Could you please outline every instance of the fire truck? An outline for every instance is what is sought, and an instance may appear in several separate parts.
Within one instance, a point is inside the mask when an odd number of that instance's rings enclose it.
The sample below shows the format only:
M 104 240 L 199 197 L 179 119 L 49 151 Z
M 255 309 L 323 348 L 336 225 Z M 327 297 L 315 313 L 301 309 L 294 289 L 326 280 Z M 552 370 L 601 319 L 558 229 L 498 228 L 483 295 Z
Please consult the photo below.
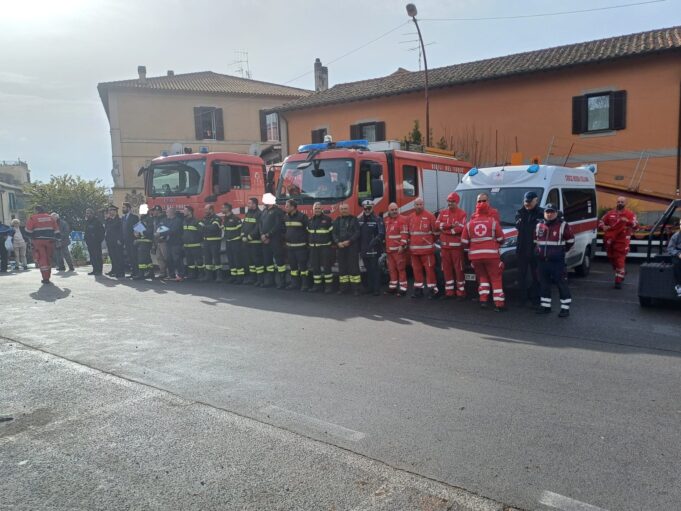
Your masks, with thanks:
M 152 160 L 149 166 L 140 169 L 139 174 L 144 176 L 145 192 L 149 209 L 159 204 L 164 209 L 171 207 L 180 209 L 188 205 L 193 207 L 197 215 L 202 215 L 204 206 L 211 203 L 218 212 L 224 203 L 231 203 L 236 214 L 245 212 L 246 204 L 250 197 L 256 197 L 260 199 L 265 192 L 267 174 L 263 160 L 256 156 L 225 152 L 200 152 L 191 154 L 183 154 L 159 157 Z
M 398 142 L 369 143 L 366 139 L 300 145 L 297 153 L 287 157 L 281 168 L 275 195 L 280 205 L 289 199 L 295 199 L 304 213 L 311 216 L 313 203 L 320 202 L 331 217 L 338 216 L 338 208 L 341 203 L 349 203 L 352 215 L 362 214 L 362 201 L 371 200 L 374 204 L 374 210 L 379 214 L 386 213 L 390 202 L 397 203 L 402 213 L 411 212 L 415 199 L 423 197 L 426 209 L 434 212 L 446 206 L 446 196 L 456 188 L 472 165 L 452 157 L 400 150 Z

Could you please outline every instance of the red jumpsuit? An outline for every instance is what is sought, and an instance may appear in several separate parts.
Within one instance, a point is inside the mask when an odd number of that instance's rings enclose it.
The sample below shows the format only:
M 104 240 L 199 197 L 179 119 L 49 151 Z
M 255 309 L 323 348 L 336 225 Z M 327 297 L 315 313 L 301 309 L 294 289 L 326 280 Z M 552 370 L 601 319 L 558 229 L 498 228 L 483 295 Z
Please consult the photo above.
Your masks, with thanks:
M 49 280 L 51 275 L 51 264 L 55 241 L 59 234 L 59 229 L 58 224 L 52 216 L 46 213 L 36 213 L 29 218 L 26 224 L 26 231 L 32 239 L 33 251 L 33 257 L 40 269 L 45 284 Z
M 629 250 L 631 235 L 638 226 L 636 215 L 632 211 L 625 208 L 621 210 L 613 209 L 609 211 L 603 216 L 599 222 L 599 228 L 605 231 L 603 237 L 607 255 L 612 265 L 615 272 L 615 281 L 618 285 L 623 282 L 625 277 L 625 261 Z M 609 226 L 608 230 L 603 229 Z
M 399 283 L 399 293 L 406 293 L 408 284 L 406 271 L 407 255 L 406 249 L 409 236 L 408 231 L 407 218 L 399 214 L 394 218 L 387 216 L 384 218 L 387 261 L 390 278 L 389 285 L 389 289 L 392 293 L 398 290 Z M 405 250 L 399 253 L 399 247 L 403 247 Z
M 497 219 L 489 214 L 487 209 L 478 207 L 476 212 L 462 233 L 462 241 L 468 252 L 468 257 L 474 268 L 478 282 L 478 289 L 480 302 L 486 304 L 490 294 L 490 283 L 495 307 L 502 309 L 506 306 L 502 283 L 503 265 L 500 259 L 499 249 L 504 240 L 503 231 Z
M 465 296 L 464 256 L 464 250 L 461 239 L 461 235 L 464 229 L 467 218 L 465 211 L 458 207 L 455 210 L 447 209 L 441 212 L 437 220 L 437 224 L 440 231 L 441 261 L 441 265 L 445 280 L 445 284 L 446 296 Z
M 433 293 L 437 293 L 437 284 L 435 270 L 435 236 L 437 232 L 436 219 L 433 214 L 425 210 L 418 213 L 415 212 L 408 217 L 409 247 L 411 258 L 411 263 L 414 274 L 414 287 L 415 291 L 422 290 L 424 286 L 423 275 L 425 268 L 427 286 Z

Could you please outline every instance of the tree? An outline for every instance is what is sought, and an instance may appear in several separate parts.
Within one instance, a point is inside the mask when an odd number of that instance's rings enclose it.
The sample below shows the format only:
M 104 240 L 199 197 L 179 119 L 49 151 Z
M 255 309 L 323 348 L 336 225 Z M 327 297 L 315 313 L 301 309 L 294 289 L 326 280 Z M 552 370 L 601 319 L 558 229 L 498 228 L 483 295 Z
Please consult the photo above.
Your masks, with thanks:
M 37 205 L 43 205 L 48 212 L 57 212 L 61 218 L 67 221 L 73 230 L 83 230 L 85 223 L 84 217 L 86 208 L 91 208 L 96 212 L 106 207 L 108 199 L 107 189 L 101 185 L 101 180 L 86 180 L 66 174 L 62 176 L 51 176 L 50 181 L 46 183 L 38 182 L 27 184 L 24 190 L 27 197 L 28 206 L 31 210 Z
M 414 126 L 411 132 L 405 137 L 403 142 L 407 145 L 409 144 L 422 145 L 423 137 L 419 127 L 418 119 L 414 121 Z

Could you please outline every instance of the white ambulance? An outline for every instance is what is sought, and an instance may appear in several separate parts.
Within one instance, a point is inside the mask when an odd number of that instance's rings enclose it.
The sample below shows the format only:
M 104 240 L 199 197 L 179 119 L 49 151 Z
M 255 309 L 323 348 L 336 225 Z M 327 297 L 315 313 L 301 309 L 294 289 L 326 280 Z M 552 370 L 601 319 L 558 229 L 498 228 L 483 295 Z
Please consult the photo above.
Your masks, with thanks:
M 595 182 L 596 165 L 590 165 L 576 168 L 548 165 L 528 165 L 481 168 L 472 168 L 465 175 L 456 189 L 461 198 L 461 207 L 467 212 L 469 219 L 475 209 L 477 195 L 484 192 L 488 194 L 490 205 L 499 211 L 500 219 L 505 236 L 505 241 L 501 249 L 501 255 L 506 267 L 505 280 L 510 280 L 511 276 L 515 276 L 516 260 L 517 232 L 515 225 L 516 212 L 523 204 L 524 193 L 534 191 L 540 199 L 539 206 L 551 203 L 558 207 L 564 219 L 569 223 L 576 238 L 575 245 L 566 258 L 568 269 L 573 269 L 581 276 L 586 276 L 590 272 L 591 261 L 595 254 L 598 218 Z M 466 280 L 475 280 L 475 275 L 467 271 Z

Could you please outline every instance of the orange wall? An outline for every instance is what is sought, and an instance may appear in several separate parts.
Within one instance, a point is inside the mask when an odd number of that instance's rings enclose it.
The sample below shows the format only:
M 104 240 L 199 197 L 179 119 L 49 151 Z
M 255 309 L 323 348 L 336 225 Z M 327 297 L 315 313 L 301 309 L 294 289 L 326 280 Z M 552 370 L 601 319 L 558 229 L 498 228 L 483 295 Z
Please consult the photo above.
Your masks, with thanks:
M 509 161 L 517 136 L 519 149 L 527 160 L 537 154 L 543 161 L 553 140 L 552 154 L 562 162 L 573 144 L 572 154 L 578 156 L 593 156 L 599 167 L 599 182 L 628 187 L 635 172 L 641 150 L 674 150 L 677 145 L 681 64 L 678 54 L 629 59 L 618 62 L 470 84 L 443 89 L 431 90 L 430 107 L 432 142 L 437 142 L 443 134 L 448 141 L 454 139 L 454 149 L 460 150 L 467 145 L 473 161 L 472 143 L 464 144 L 462 139 L 478 139 L 478 165 L 490 165 L 495 163 L 495 130 L 497 134 L 497 162 Z M 424 98 L 421 92 L 410 94 L 282 113 L 288 122 L 289 152 L 295 151 L 299 144 L 310 143 L 311 130 L 326 127 L 335 140 L 349 139 L 349 126 L 360 122 L 385 121 L 387 138 L 402 140 L 412 129 L 414 120 L 418 119 L 425 136 Z M 572 135 L 572 98 L 595 90 L 627 90 L 626 129 L 606 135 Z M 673 193 L 676 179 L 676 153 L 665 157 L 649 159 L 639 185 L 641 191 Z M 626 160 L 616 159 L 624 151 L 637 151 Z

